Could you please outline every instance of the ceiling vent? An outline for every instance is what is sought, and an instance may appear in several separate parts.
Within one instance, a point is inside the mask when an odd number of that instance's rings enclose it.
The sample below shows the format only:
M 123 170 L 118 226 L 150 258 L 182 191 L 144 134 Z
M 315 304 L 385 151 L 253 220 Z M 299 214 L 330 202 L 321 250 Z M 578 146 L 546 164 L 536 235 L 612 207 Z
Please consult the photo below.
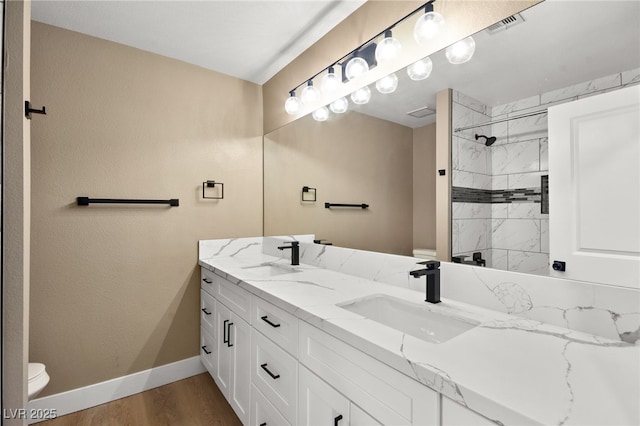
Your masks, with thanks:
M 524 22 L 524 19 L 519 13 L 508 17 L 486 28 L 487 32 L 492 35 L 507 29 Z
M 408 112 L 406 114 L 416 118 L 422 118 L 435 114 L 435 110 L 425 106 Z

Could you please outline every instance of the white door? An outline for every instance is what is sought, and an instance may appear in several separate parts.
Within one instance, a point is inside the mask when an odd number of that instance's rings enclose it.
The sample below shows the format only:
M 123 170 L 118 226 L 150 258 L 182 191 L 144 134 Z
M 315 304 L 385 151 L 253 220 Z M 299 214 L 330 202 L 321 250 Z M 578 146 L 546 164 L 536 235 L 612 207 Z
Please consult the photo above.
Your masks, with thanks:
M 640 86 L 634 86 L 549 108 L 549 204 L 550 262 L 565 262 L 566 271 L 558 271 L 559 265 L 551 269 L 551 275 L 579 280 L 640 288 Z
M 249 424 L 250 408 L 251 380 L 250 339 L 250 325 L 234 313 L 231 313 L 231 322 L 228 332 L 228 337 L 231 353 L 231 377 L 229 399 L 230 404 L 243 424 Z
M 223 394 L 228 400 L 229 396 L 232 355 L 232 348 L 229 344 L 229 330 L 231 321 L 231 311 L 219 302 L 217 302 L 216 309 L 216 318 L 217 330 L 215 338 L 217 341 L 217 363 L 215 381 Z
M 349 401 L 342 395 L 314 374 L 300 364 L 299 369 L 299 380 L 298 425 L 303 426 L 346 426 L 350 424 L 349 415 Z

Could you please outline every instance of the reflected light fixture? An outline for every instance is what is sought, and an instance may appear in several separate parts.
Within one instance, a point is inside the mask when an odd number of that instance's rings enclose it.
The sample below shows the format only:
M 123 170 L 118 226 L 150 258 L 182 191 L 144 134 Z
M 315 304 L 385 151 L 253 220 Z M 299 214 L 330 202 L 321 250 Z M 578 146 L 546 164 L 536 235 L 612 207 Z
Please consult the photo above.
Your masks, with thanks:
M 394 92 L 398 86 L 398 78 L 395 73 L 392 73 L 380 79 L 376 83 L 376 89 L 381 93 L 386 94 Z
M 330 110 L 335 113 L 337 114 L 341 114 L 346 112 L 348 108 L 348 100 L 344 97 L 341 98 L 335 101 L 330 104 Z
M 321 90 L 324 94 L 330 94 L 336 92 L 340 84 L 340 81 L 337 75 L 335 74 L 333 66 L 330 66 L 327 71 L 327 74 L 322 78 L 320 86 Z
M 433 67 L 432 61 L 428 56 L 415 62 L 407 67 L 407 73 L 411 80 L 417 81 L 422 80 L 428 78 L 432 71 Z
M 469 61 L 472 57 L 475 51 L 475 42 L 472 37 L 468 37 L 461 40 L 446 48 L 445 54 L 448 60 L 452 64 L 461 64 Z
M 295 93 L 296 92 L 292 90 L 290 93 L 290 97 L 285 101 L 285 109 L 288 114 L 293 115 L 298 114 L 302 107 L 302 101 L 298 98 L 296 97 Z
M 359 104 L 359 105 L 368 103 L 371 97 L 371 91 L 369 87 L 365 86 L 355 91 L 350 95 L 351 99 L 355 104 Z
M 326 106 L 323 106 L 313 111 L 312 116 L 314 120 L 319 121 L 325 121 L 327 120 L 329 115 L 329 111 Z
M 356 51 L 353 58 L 349 60 L 346 66 L 345 70 L 345 74 L 348 80 L 352 80 L 360 76 L 369 71 L 369 65 L 366 60 L 359 56 L 359 51 Z
M 395 59 L 398 55 L 402 47 L 401 43 L 397 39 L 392 36 L 392 32 L 390 29 L 385 31 L 384 35 L 384 39 L 377 45 L 375 52 L 375 60 L 379 63 L 389 62 Z
M 436 37 L 445 25 L 445 21 L 443 17 L 440 13 L 434 11 L 433 4 L 429 3 L 424 7 L 425 14 L 418 19 L 414 27 L 414 39 L 420 44 L 424 43 Z
M 313 86 L 313 81 L 308 79 L 307 85 L 302 91 L 301 95 L 301 99 L 303 103 L 307 104 L 316 102 L 319 99 L 320 95 L 319 91 Z

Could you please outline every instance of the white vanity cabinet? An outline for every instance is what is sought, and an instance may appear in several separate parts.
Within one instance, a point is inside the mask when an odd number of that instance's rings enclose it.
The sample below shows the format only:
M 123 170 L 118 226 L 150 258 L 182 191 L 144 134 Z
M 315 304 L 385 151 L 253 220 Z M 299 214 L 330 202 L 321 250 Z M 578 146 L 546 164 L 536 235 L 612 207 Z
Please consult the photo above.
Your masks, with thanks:
M 201 313 L 201 360 L 214 379 L 223 394 L 243 424 L 249 424 L 251 404 L 251 387 L 250 373 L 248 367 L 250 363 L 250 342 L 251 328 L 249 324 L 250 302 L 250 294 L 245 290 L 218 275 L 202 268 Z
M 346 400 L 357 406 L 378 423 L 400 425 L 439 425 L 439 411 L 438 402 L 440 397 L 438 393 L 351 346 L 306 323 L 299 321 L 299 347 L 300 377 L 299 386 L 301 419 L 311 418 L 312 414 L 304 413 L 303 388 L 308 385 L 302 379 L 303 365 L 346 398 Z M 350 414 L 337 413 L 345 418 Z M 318 391 L 324 395 L 328 392 Z M 347 421 L 343 424 L 351 424 Z

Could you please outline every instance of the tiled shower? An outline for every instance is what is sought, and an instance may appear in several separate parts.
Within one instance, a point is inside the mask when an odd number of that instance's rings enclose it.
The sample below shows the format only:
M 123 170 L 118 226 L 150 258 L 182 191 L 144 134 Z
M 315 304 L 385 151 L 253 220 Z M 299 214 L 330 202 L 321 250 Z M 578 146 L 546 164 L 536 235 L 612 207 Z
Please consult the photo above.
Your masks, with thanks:
M 640 69 L 635 69 L 530 97 L 499 106 L 489 106 L 458 91 L 453 91 L 452 138 L 452 256 L 465 256 L 471 262 L 473 253 L 480 252 L 488 267 L 512 271 L 548 275 L 549 267 L 549 214 L 553 214 L 553 205 L 546 209 L 543 176 L 548 176 L 548 138 L 546 113 L 460 131 L 456 129 L 545 110 L 551 106 L 640 83 Z M 484 139 L 476 140 L 475 134 L 497 137 L 496 141 L 488 147 Z

